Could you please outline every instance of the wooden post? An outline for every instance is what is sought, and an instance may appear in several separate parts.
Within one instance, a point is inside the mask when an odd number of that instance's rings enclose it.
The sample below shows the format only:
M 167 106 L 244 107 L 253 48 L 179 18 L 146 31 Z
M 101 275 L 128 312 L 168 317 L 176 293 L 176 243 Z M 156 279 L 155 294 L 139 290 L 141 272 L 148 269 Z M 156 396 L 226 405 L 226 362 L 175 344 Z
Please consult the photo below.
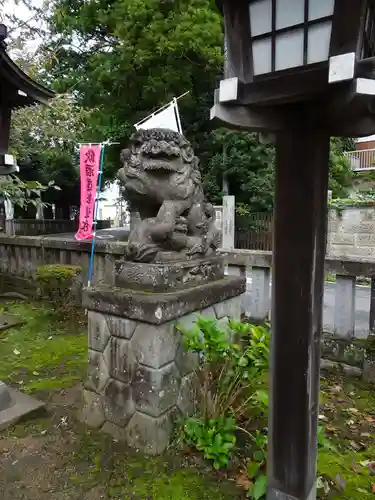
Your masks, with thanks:
M 269 486 L 267 500 L 315 500 L 319 392 L 320 344 L 322 329 L 322 316 L 328 177 L 329 147 L 329 135 L 318 129 L 310 130 L 296 126 L 296 128 L 278 133 L 276 151 L 276 196 L 273 282 L 271 377 L 271 400 L 269 420 Z M 303 122 L 307 128 L 310 122 L 308 113 Z
M 1 102 L 0 105 L 0 153 L 7 153 L 8 149 L 9 142 L 10 126 L 11 113 L 11 109 L 9 104 L 5 102 Z

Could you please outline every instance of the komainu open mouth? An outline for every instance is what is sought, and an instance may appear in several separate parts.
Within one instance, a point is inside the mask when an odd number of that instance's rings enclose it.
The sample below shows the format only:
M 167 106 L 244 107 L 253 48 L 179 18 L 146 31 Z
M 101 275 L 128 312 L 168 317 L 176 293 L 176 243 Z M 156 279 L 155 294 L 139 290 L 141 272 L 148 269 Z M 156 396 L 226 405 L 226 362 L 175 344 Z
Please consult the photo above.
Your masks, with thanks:
M 168 161 L 160 160 L 154 160 L 150 161 L 144 161 L 143 163 L 143 167 L 145 171 L 149 171 L 168 172 L 175 172 L 176 170 L 174 164 Z

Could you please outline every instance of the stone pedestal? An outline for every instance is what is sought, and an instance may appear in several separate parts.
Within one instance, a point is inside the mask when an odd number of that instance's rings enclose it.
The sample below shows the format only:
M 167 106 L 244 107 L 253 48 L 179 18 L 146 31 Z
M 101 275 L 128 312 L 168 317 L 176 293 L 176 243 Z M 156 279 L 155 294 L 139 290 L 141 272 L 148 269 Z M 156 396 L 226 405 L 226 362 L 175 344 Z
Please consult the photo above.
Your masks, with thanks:
M 8 386 L 1 381 L 0 382 L 0 430 L 6 429 L 8 427 L 28 415 L 38 411 L 44 408 L 44 403 L 39 401 L 28 395 L 14 389 Z
M 185 351 L 177 326 L 192 328 L 197 316 L 202 315 L 227 323 L 229 318 L 239 320 L 241 313 L 241 296 L 245 291 L 245 280 L 240 277 L 224 277 L 219 270 L 218 261 L 213 258 L 212 263 L 199 261 L 195 264 L 144 264 L 118 264 L 117 284 L 122 285 L 115 288 L 105 285 L 83 290 L 83 305 L 89 312 L 89 362 L 88 377 L 85 385 L 83 420 L 89 425 L 99 428 L 134 447 L 152 455 L 162 453 L 170 442 L 175 419 L 194 411 L 194 371 L 199 360 L 196 355 Z M 202 285 L 197 285 L 196 277 L 204 268 L 211 278 L 220 277 L 214 281 L 204 280 Z M 186 279 L 185 289 L 178 286 L 188 276 L 193 278 Z M 159 292 L 160 286 L 168 291 Z M 145 290 L 139 289 L 142 282 Z M 134 280 L 134 275 L 138 275 L 138 280 Z M 125 276 L 130 277 L 126 283 Z

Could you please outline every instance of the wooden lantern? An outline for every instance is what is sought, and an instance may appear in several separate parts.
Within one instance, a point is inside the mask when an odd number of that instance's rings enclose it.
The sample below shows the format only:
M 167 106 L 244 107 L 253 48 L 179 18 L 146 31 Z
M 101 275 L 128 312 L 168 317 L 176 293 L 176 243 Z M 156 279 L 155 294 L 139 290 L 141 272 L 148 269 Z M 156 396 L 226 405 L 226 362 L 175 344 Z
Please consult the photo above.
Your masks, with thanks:
M 253 131 L 268 132 L 275 136 L 276 152 L 276 184 L 273 249 L 272 343 L 268 459 L 268 485 L 267 500 L 316 500 L 317 429 L 319 409 L 319 377 L 324 281 L 330 136 L 362 136 L 375 134 L 375 0 L 220 0 L 218 4 L 224 16 L 226 60 L 224 77 L 215 93 L 215 101 L 210 117 L 221 125 Z
M 277 130 L 283 127 L 275 107 L 287 104 L 313 101 L 317 102 L 316 121 L 323 120 L 332 135 L 353 136 L 371 135 L 375 131 L 373 115 L 375 90 L 375 46 L 374 42 L 375 26 L 375 0 L 219 0 L 219 5 L 224 15 L 226 54 L 225 77 L 220 83 L 211 117 L 221 121 L 229 126 L 233 125 L 255 130 Z M 254 107 L 253 122 L 244 111 L 240 112 L 236 106 Z M 258 107 L 267 107 L 269 111 L 259 120 Z M 326 112 L 328 105 L 330 110 L 330 117 Z M 232 108 L 221 106 L 231 104 Z

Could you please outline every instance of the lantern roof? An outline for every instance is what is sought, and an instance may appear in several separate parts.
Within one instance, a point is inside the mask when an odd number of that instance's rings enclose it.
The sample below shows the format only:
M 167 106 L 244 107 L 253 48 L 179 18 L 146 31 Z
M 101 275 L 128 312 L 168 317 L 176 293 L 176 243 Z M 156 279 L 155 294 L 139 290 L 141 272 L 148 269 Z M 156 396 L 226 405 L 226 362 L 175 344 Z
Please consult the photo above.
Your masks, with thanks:
M 211 111 L 211 117 L 227 125 L 262 131 L 277 131 L 284 127 L 285 116 L 280 107 L 287 105 L 290 114 L 297 104 L 315 102 L 316 120 L 329 130 L 332 135 L 357 136 L 374 134 L 375 127 L 375 0 L 266 0 L 216 0 L 216 5 L 224 15 L 225 37 L 225 57 L 224 76 L 215 95 L 215 104 Z
M 50 99 L 54 97 L 55 93 L 51 90 L 38 83 L 21 70 L 21 69 L 11 58 L 7 53 L 5 40 L 7 33 L 6 27 L 0 24 L 0 88 L 3 89 L 2 94 L 12 107 L 18 107 L 30 105 L 36 103 L 47 103 Z

